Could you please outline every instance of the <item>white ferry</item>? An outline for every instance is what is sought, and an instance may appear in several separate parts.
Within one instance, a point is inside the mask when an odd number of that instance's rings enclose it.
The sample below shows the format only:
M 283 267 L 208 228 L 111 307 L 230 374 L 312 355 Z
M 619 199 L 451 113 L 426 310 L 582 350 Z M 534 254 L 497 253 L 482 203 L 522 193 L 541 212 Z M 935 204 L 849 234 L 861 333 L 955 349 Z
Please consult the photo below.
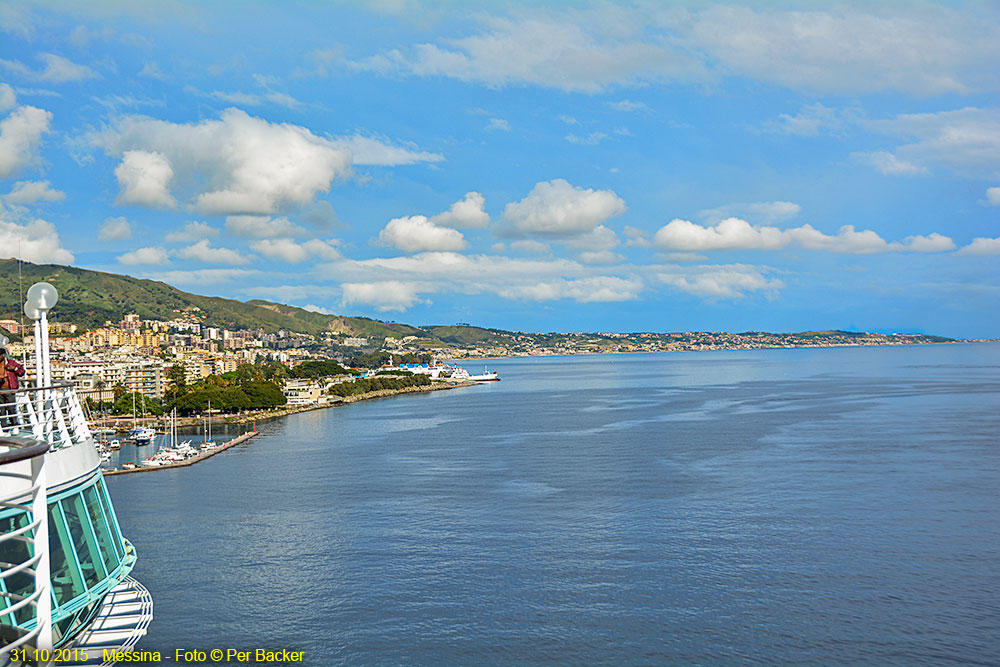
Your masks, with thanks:
M 146 588 L 129 576 L 136 562 L 136 550 L 122 535 L 100 467 L 100 458 L 72 383 L 52 383 L 47 340 L 47 313 L 58 297 L 53 286 L 41 282 L 29 289 L 25 312 L 35 320 L 36 386 L 11 391 L 7 402 L 0 405 L 0 665 L 100 664 L 105 650 L 129 653 L 144 634 L 152 617 L 152 600 Z

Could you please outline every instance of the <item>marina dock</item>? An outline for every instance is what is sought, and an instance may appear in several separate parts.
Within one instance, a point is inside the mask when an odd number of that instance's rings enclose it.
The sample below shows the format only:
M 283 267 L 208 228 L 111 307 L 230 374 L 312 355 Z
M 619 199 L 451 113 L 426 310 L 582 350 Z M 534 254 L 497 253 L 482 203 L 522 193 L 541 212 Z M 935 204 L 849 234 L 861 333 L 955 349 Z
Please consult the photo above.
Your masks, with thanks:
M 256 431 L 248 431 L 222 444 L 211 450 L 200 452 L 198 456 L 195 456 L 185 460 L 172 463 L 155 466 L 138 466 L 132 469 L 127 469 L 107 470 L 103 472 L 105 476 L 121 475 L 122 474 L 147 472 L 157 470 L 171 469 L 190 466 L 205 460 L 232 447 L 247 441 L 259 433 Z

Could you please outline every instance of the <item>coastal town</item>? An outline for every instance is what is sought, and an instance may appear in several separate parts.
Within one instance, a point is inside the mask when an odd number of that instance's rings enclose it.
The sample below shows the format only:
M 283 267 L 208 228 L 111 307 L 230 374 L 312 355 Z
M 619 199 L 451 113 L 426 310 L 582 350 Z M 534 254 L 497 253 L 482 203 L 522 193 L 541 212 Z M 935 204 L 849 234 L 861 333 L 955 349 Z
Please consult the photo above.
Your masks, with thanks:
M 110 404 L 124 393 L 133 393 L 159 402 L 164 400 L 172 384 L 194 385 L 214 376 L 223 376 L 247 365 L 274 364 L 293 369 L 308 361 L 332 360 L 347 367 L 383 369 L 405 362 L 556 355 L 878 345 L 902 345 L 952 341 L 946 338 L 919 334 L 889 334 L 830 331 L 787 334 L 758 332 L 730 333 L 694 332 L 662 333 L 528 333 L 476 328 L 466 325 L 433 328 L 436 336 L 355 335 L 334 329 L 318 334 L 281 330 L 223 328 L 206 324 L 196 306 L 179 312 L 171 320 L 145 319 L 131 312 L 118 321 L 87 329 L 72 322 L 54 321 L 49 323 L 53 381 L 73 382 L 82 399 L 93 405 Z M 282 377 L 280 385 L 288 406 L 314 405 L 329 401 L 330 381 L 331 379 L 314 377 Z M 31 374 L 34 353 L 31 329 L 12 319 L 0 320 L 0 327 L 17 340 L 7 345 L 10 356 L 24 361 Z M 371 324 L 395 325 L 372 320 Z

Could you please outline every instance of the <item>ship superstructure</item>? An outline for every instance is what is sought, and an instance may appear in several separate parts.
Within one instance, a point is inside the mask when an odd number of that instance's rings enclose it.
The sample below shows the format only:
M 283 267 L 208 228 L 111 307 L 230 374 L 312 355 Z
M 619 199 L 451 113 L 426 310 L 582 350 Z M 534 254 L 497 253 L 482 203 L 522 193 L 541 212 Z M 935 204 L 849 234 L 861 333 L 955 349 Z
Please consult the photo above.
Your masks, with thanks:
M 32 303 L 32 286 L 24 312 L 35 320 L 35 387 L 0 391 L 0 666 L 11 664 L 82 663 L 101 664 L 107 653 L 129 652 L 145 631 L 152 617 L 152 600 L 144 587 L 129 576 L 137 559 L 134 548 L 122 535 L 100 467 L 100 459 L 75 390 L 70 383 L 51 383 L 49 370 L 45 314 L 58 298 L 53 287 L 43 283 L 41 303 Z

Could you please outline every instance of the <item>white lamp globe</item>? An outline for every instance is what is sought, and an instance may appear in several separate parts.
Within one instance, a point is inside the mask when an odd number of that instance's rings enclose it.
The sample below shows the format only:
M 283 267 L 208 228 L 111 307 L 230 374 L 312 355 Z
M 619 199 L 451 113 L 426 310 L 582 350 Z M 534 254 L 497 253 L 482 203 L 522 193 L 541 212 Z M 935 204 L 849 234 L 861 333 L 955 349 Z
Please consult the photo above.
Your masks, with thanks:
M 24 314 L 31 320 L 36 320 L 40 319 L 41 315 L 40 311 L 36 308 L 29 303 L 31 302 L 25 302 L 23 309 Z
M 2 335 L 0 335 L 0 347 L 4 347 L 8 344 L 10 339 L 6 336 Z
M 58 293 L 54 286 L 46 282 L 39 282 L 31 286 L 26 293 L 26 301 L 35 309 L 39 311 L 47 311 L 54 307 L 58 300 Z

